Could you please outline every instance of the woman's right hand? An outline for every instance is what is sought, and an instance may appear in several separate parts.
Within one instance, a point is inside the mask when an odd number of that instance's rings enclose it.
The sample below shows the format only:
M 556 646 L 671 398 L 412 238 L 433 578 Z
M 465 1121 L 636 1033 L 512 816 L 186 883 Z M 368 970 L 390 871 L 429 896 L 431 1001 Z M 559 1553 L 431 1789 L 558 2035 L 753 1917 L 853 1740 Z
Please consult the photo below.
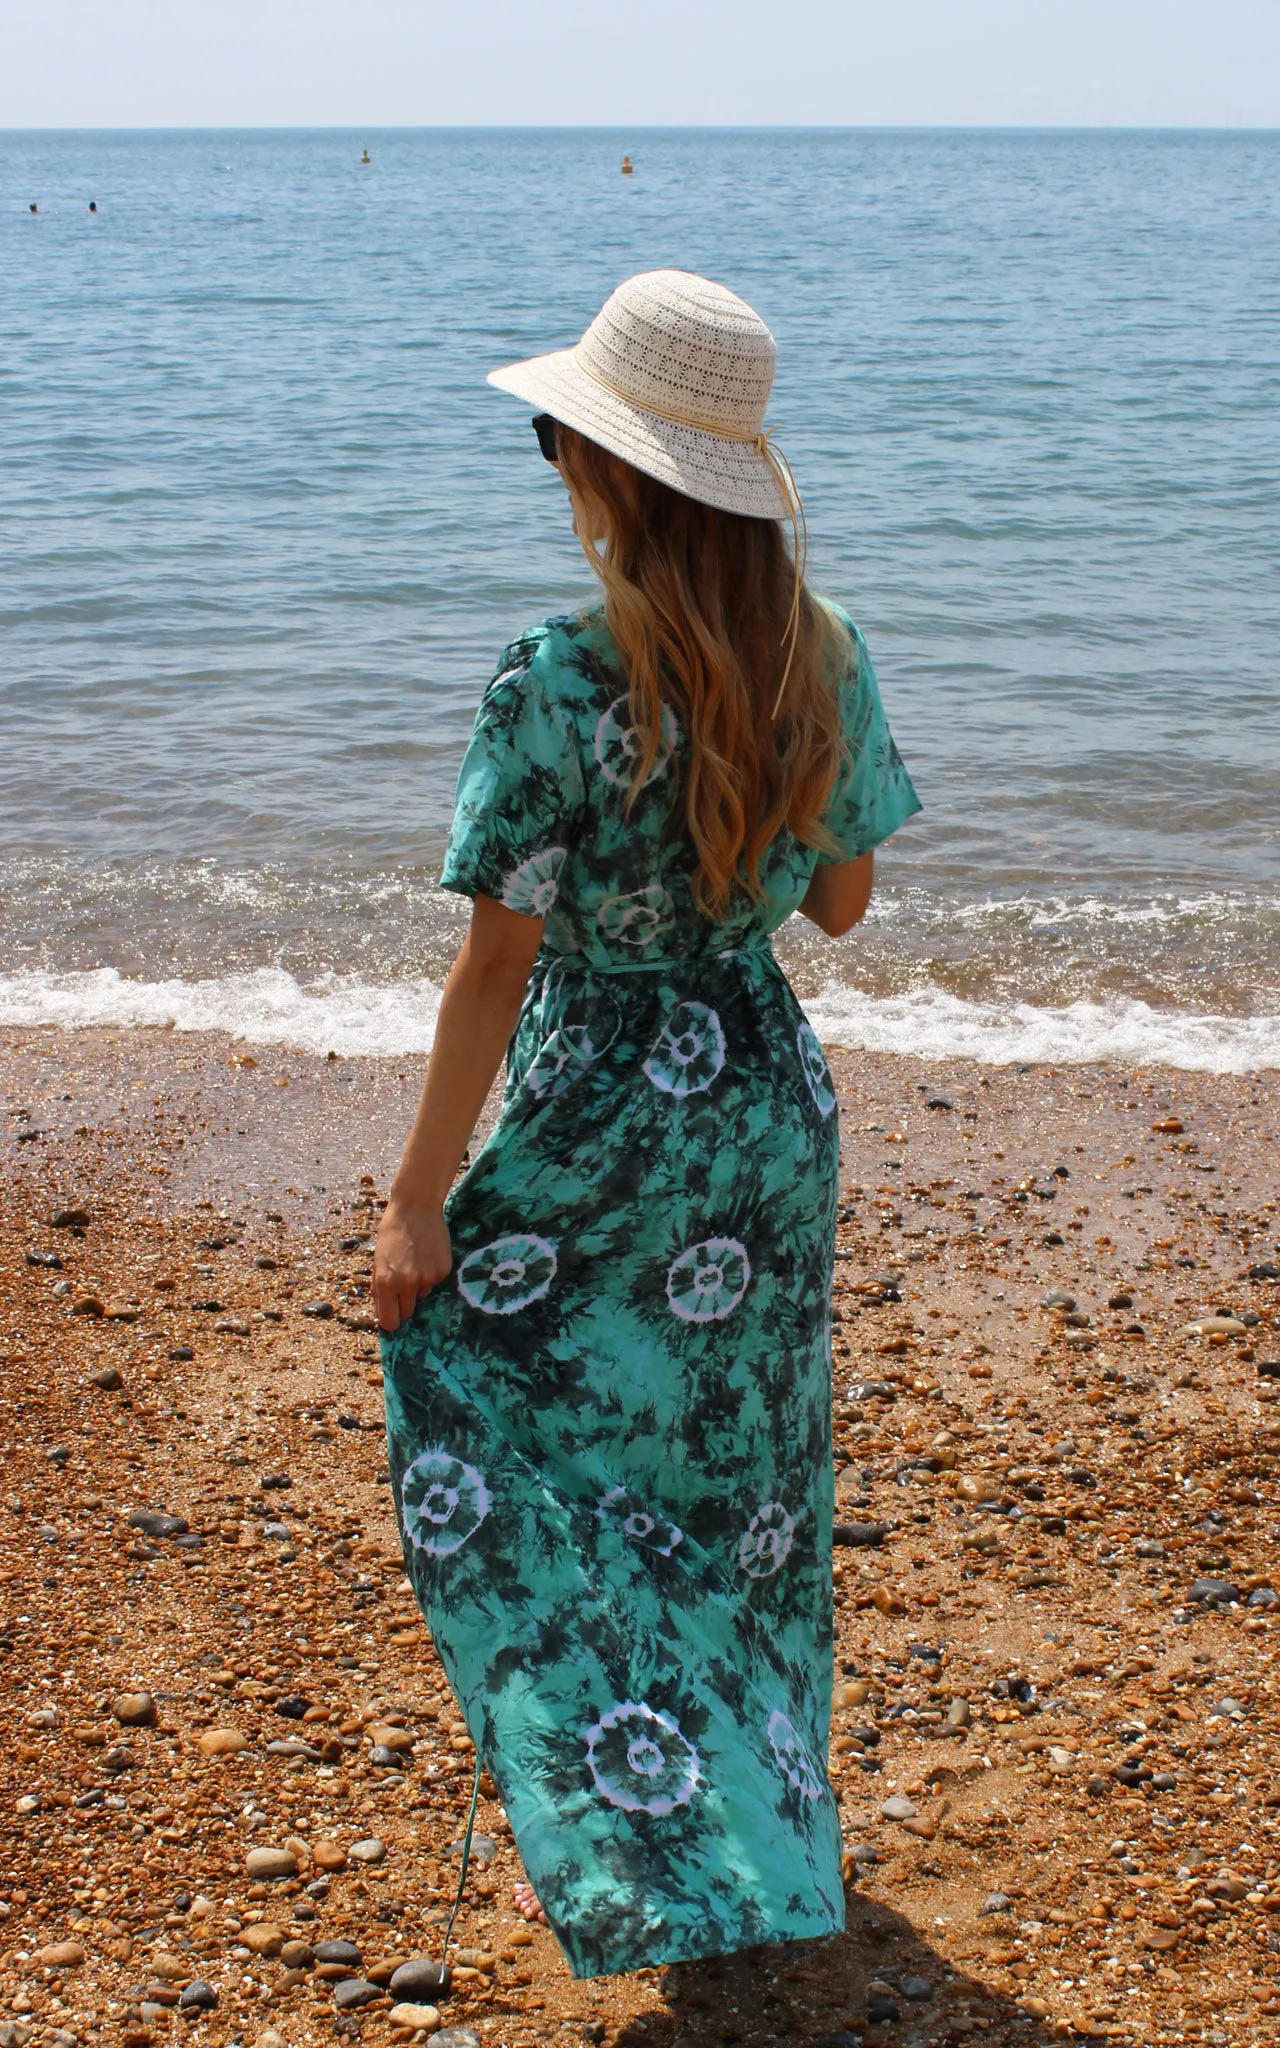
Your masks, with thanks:
M 375 1312 L 380 1329 L 389 1334 L 413 1315 L 418 1300 L 449 1275 L 453 1264 L 449 1230 L 441 1209 L 414 1210 L 392 1197 L 379 1222 L 374 1252 L 373 1297 Z

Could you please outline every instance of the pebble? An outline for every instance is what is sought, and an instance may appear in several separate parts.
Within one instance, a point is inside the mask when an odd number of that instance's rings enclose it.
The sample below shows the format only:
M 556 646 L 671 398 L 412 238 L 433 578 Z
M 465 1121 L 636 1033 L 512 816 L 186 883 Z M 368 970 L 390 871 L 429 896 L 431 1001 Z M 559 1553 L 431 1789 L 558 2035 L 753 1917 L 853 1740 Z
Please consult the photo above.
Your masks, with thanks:
M 245 1858 L 246 1873 L 250 1879 L 271 1880 L 291 1877 L 297 1874 L 298 1858 L 291 1849 L 264 1846 L 250 1849 Z
M 367 1866 L 377 1866 L 385 1860 L 387 1853 L 386 1845 L 378 1838 L 365 1838 L 353 1844 L 348 1851 L 349 1859 Z
M 452 1987 L 452 1973 L 447 1964 L 442 1967 L 438 1961 L 424 1958 L 413 1958 L 398 1967 L 392 1976 L 388 1987 L 393 1996 L 408 2000 L 432 2000 L 447 1996 Z
M 35 1952 L 33 1960 L 42 1967 L 64 1969 L 79 1968 L 85 1961 L 85 1950 L 82 1944 L 75 1940 L 66 1940 L 44 1946 Z
M 128 1526 L 156 1541 L 189 1533 L 189 1525 L 185 1518 L 162 1511 L 148 1510 L 134 1510 L 127 1517 Z
M 471 2028 L 448 2028 L 434 2037 L 435 2048 L 480 2048 L 480 2038 Z
M 918 1807 L 909 1799 L 900 1795 L 895 1795 L 884 1801 L 880 1809 L 883 1817 L 889 1820 L 900 1822 L 916 1818 L 918 1814 Z
M 350 1978 L 340 1981 L 333 1989 L 334 2002 L 340 2011 L 353 2011 L 370 2003 L 382 1996 L 381 1987 L 366 1979 Z
M 276 1703 L 275 1711 L 280 1717 L 301 1720 L 312 1706 L 311 1700 L 303 1695 L 297 1694 L 284 1697 Z
M 207 2011 L 216 2009 L 218 2005 L 218 1992 L 205 1980 L 196 1978 L 182 1989 L 178 1998 L 178 2007 L 182 2010 L 196 2010 Z
M 314 1955 L 317 1963 L 341 1964 L 357 1969 L 362 1965 L 363 1957 L 360 1948 L 351 1941 L 340 1939 L 324 1940 L 315 1945 Z M 395 1988 L 395 1977 L 391 1982 Z
M 1213 1606 L 1222 1606 L 1241 1602 L 1244 1597 L 1239 1588 L 1231 1582 L 1212 1577 L 1205 1577 L 1194 1581 L 1188 1596 L 1193 1602 Z
M 108 1366 L 97 1369 L 88 1376 L 88 1383 L 103 1391 L 116 1391 L 123 1387 L 124 1382 L 121 1374 L 115 1366 Z
M 880 1547 L 889 1533 L 888 1525 L 878 1522 L 868 1523 L 835 1523 L 833 1530 L 833 1541 L 836 1546 Z
M 987 1895 L 979 1909 L 979 1916 L 986 1916 L 1006 1913 L 1010 1911 L 1012 1902 L 1009 1896 L 1001 1892 L 996 1891 Z
M 152 1725 L 156 1719 L 156 1709 L 154 1699 L 148 1691 L 122 1693 L 112 1703 L 111 1711 L 116 1720 L 124 1725 L 135 1726 Z
M 347 1863 L 347 1852 L 338 1844 L 330 1840 L 324 1839 L 315 1842 L 312 1847 L 312 1861 L 318 1871 L 331 1873 L 343 1870 Z
M 434 2032 L 439 2028 L 440 2014 L 434 2005 L 407 2002 L 394 2005 L 388 2016 L 390 2024 L 402 2028 Z
M 238 1754 L 249 1747 L 249 1740 L 240 1730 L 229 1727 L 220 1727 L 203 1731 L 197 1739 L 197 1745 L 203 1754 L 209 1757 L 220 1757 Z
M 918 1975 L 904 1977 L 900 1982 L 899 1989 L 901 1996 L 911 2002 L 922 2003 L 931 2000 L 934 1994 L 932 1983 L 927 1979 Z

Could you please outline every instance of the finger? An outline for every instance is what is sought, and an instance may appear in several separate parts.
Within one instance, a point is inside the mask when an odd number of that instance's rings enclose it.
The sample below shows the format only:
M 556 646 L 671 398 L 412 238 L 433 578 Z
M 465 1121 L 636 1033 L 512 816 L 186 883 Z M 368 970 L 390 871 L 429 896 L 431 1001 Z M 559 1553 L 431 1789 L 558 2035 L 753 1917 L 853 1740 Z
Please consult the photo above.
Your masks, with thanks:
M 401 1320 L 409 1320 L 414 1314 L 420 1294 L 423 1290 L 420 1283 L 414 1278 L 405 1276 L 400 1279 L 398 1299 Z
M 375 1275 L 373 1287 L 375 1314 L 380 1328 L 388 1334 L 394 1332 L 402 1319 L 396 1286 L 392 1278 L 384 1273 Z

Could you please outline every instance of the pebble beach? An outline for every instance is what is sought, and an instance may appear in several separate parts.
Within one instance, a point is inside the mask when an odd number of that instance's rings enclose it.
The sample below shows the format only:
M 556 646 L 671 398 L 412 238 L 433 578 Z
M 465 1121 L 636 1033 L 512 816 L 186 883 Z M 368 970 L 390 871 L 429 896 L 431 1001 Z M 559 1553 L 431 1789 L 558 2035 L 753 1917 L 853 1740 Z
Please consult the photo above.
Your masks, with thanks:
M 548 1931 L 522 1923 L 511 1898 L 521 1868 L 494 1786 L 483 1778 L 471 1866 L 444 1984 L 436 1964 L 457 1878 L 475 1755 L 404 1577 L 386 1475 L 377 1343 L 369 1304 L 370 1238 L 421 1079 L 420 1060 L 322 1058 L 206 1033 L 12 1030 L 0 1045 L 5 1199 L 0 1225 L 0 1363 L 5 1383 L 0 1678 L 5 1703 L 0 1884 L 0 2048 L 301 2048 L 338 2039 L 457 2048 L 711 2048 L 876 2048 L 1273 2042 L 1280 2027 L 1280 1584 L 1280 1326 L 1274 1074 L 1215 1075 L 1094 1065 L 1005 1067 L 832 1051 L 844 1142 L 835 1306 L 836 1652 L 830 1771 L 842 1812 L 849 1911 L 843 1937 L 616 1979 L 573 1982 Z

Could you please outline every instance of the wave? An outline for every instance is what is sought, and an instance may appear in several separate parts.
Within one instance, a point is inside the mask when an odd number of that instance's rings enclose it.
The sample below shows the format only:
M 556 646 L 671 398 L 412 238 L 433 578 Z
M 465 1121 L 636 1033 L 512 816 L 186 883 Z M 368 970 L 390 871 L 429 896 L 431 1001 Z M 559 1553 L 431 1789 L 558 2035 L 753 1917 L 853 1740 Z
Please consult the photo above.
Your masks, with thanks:
M 897 995 L 874 997 L 844 985 L 831 985 L 803 1006 L 822 1043 L 852 1050 L 890 1051 L 928 1059 L 966 1058 L 992 1065 L 1109 1063 L 1240 1074 L 1280 1066 L 1280 1016 L 1240 1017 L 1157 1008 L 1139 1000 L 1078 1001 L 1059 1007 L 967 1000 L 932 986 Z
M 1104 1062 L 1235 1074 L 1280 1066 L 1280 1016 L 1237 1017 L 1158 1008 L 1137 1000 L 1078 1001 L 1059 1007 L 967 1000 L 931 985 L 898 995 L 874 996 L 843 984 L 829 982 L 820 995 L 804 1002 L 806 1014 L 823 1043 L 845 1049 L 893 1052 L 925 1059 L 967 1058 L 991 1065 Z M 427 977 L 377 985 L 353 976 L 326 975 L 304 983 L 281 969 L 263 969 L 208 979 L 144 981 L 102 968 L 72 973 L 27 972 L 0 979 L 0 1027 L 159 1028 L 188 1032 L 224 1032 L 247 1043 L 273 1044 L 310 1053 L 390 1057 L 424 1053 L 432 1044 L 441 990 Z

